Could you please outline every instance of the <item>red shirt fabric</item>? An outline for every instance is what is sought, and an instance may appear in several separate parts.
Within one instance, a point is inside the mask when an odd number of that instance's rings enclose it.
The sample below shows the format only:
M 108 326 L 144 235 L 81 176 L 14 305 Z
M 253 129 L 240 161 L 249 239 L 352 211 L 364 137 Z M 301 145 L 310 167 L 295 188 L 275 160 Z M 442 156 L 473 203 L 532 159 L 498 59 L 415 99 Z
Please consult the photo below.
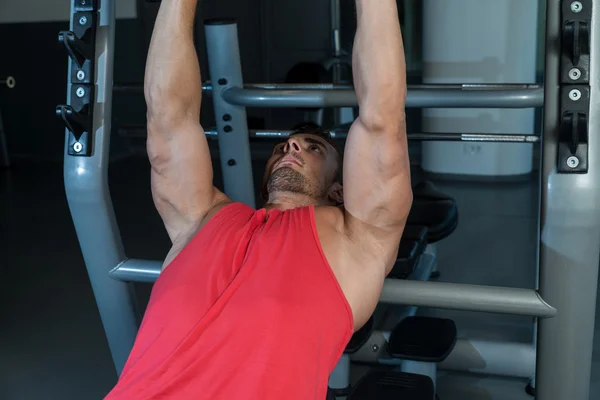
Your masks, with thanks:
M 277 210 L 253 209 L 241 203 L 232 203 L 220 210 L 177 256 L 156 282 L 134 346 L 117 384 L 105 399 L 112 400 L 124 399 L 265 400 L 325 400 L 328 379 L 353 333 L 353 319 L 350 307 L 324 255 L 317 233 L 313 206 L 283 211 Z

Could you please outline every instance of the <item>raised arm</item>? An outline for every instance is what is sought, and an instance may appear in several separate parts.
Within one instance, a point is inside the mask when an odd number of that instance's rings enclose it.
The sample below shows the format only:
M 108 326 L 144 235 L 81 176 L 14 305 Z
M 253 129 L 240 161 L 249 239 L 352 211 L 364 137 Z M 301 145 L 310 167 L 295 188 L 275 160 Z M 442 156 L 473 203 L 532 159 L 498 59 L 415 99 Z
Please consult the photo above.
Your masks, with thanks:
M 197 226 L 216 203 L 227 198 L 213 187 L 213 172 L 207 140 L 200 124 L 200 110 L 202 94 L 200 69 L 193 38 L 193 32 L 197 0 L 170 0 L 162 2 L 155 25 L 147 60 L 145 82 L 145 95 L 147 106 L 148 134 L 147 149 L 152 168 L 152 189 L 154 201 L 172 241 L 188 233 Z
M 370 229 L 375 236 L 375 241 L 395 243 L 400 239 L 412 201 L 405 117 L 406 87 L 406 68 L 396 0 L 356 0 L 358 22 L 353 53 L 354 84 L 359 104 L 359 116 L 350 129 L 346 145 L 344 161 L 344 201 L 347 227 L 352 229 L 357 224 Z

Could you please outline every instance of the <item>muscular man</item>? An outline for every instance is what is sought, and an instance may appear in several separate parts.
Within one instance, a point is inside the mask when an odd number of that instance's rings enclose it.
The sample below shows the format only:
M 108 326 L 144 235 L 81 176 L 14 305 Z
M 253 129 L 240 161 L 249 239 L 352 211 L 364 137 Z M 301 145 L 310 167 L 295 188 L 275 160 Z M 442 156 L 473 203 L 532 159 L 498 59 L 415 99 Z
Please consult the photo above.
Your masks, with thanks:
M 324 132 L 313 128 L 298 130 L 284 142 L 277 144 L 268 163 L 265 182 L 266 206 L 258 210 L 233 201 L 213 186 L 213 172 L 207 141 L 199 121 L 201 97 L 201 77 L 193 40 L 193 26 L 197 0 L 171 0 L 162 2 L 150 48 L 145 85 L 148 113 L 148 152 L 152 166 L 153 199 L 174 244 L 156 283 L 133 349 L 121 377 L 107 399 L 309 400 L 324 400 L 329 376 L 354 331 L 368 321 L 378 302 L 385 278 L 393 266 L 412 199 L 405 122 L 406 77 L 404 56 L 396 0 L 356 0 L 358 21 L 353 60 L 354 81 L 361 116 L 353 123 L 347 141 L 342 167 L 340 154 Z M 343 168 L 343 190 L 339 177 Z

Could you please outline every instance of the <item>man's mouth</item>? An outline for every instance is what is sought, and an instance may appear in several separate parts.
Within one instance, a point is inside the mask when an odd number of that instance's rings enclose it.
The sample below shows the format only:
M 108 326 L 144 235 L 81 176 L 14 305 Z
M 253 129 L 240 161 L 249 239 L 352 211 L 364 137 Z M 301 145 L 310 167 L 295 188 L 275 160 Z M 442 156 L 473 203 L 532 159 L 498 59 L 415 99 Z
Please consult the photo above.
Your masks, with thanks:
M 302 166 L 302 164 L 299 160 L 294 157 L 287 156 L 289 157 L 284 157 L 278 164 L 278 166 L 281 166 L 287 164 L 294 164 L 300 166 Z

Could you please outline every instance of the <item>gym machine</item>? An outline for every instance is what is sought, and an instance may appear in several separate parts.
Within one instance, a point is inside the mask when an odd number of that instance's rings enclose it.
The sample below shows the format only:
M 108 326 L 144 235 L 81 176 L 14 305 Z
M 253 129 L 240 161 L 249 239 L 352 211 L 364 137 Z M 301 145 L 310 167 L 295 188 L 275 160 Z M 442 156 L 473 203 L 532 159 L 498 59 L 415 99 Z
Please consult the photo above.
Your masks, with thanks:
M 381 303 L 532 316 L 537 318 L 537 341 L 535 349 L 535 395 L 543 400 L 588 400 L 589 394 L 599 259 L 600 227 L 600 179 L 593 163 L 600 159 L 600 143 L 589 133 L 599 130 L 600 52 L 594 50 L 600 42 L 600 15 L 592 11 L 593 1 L 547 0 L 545 84 L 543 88 L 534 86 L 494 85 L 490 87 L 425 87 L 409 90 L 407 107 L 470 107 L 511 108 L 544 106 L 544 133 L 534 139 L 541 141 L 542 153 L 539 240 L 539 288 L 523 289 L 390 279 L 385 282 Z M 117 372 L 121 372 L 134 341 L 138 326 L 138 317 L 127 282 L 153 282 L 159 277 L 161 262 L 130 259 L 125 255 L 108 188 L 107 177 L 112 99 L 115 1 L 72 0 L 70 31 L 59 33 L 59 40 L 70 54 L 67 105 L 57 107 L 57 114 L 66 124 L 64 170 L 66 195 Z M 206 25 L 213 99 L 217 116 L 216 137 L 220 143 L 225 190 L 232 199 L 253 206 L 254 201 L 245 107 L 330 107 L 357 106 L 351 88 L 298 88 L 246 87 L 242 79 L 235 21 L 214 21 Z M 422 140 L 442 140 L 443 133 L 425 134 Z M 471 140 L 493 140 L 491 135 L 481 134 Z M 511 141 L 527 141 L 516 135 L 504 135 Z M 469 136 L 455 135 L 447 140 L 469 140 Z

